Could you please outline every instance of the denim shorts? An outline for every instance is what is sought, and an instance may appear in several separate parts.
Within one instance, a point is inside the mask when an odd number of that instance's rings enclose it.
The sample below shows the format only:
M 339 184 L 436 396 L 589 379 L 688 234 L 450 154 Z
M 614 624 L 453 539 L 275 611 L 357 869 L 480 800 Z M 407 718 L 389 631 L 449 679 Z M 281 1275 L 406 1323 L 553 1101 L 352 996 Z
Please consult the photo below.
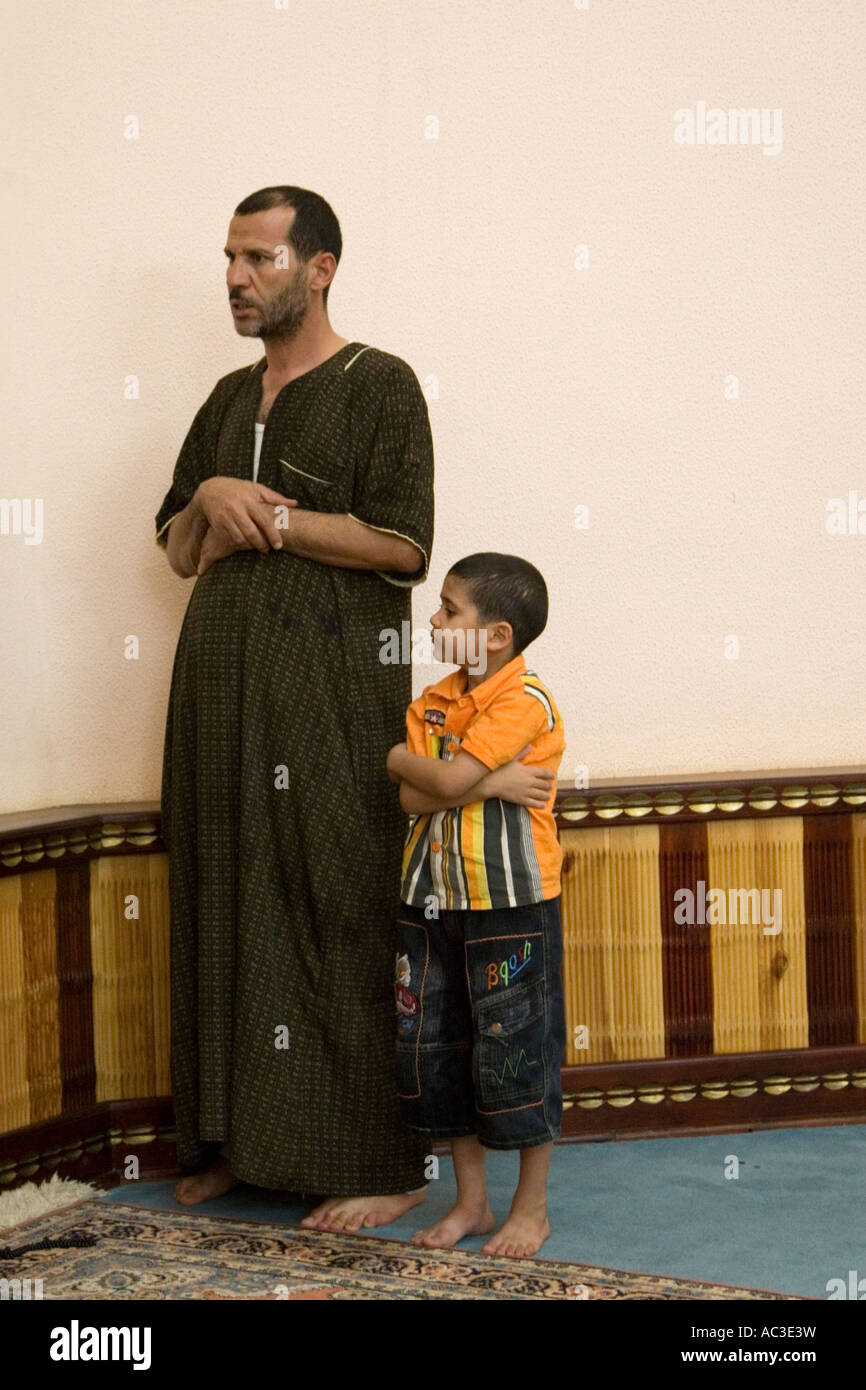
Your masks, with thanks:
M 397 1015 L 396 1074 L 402 1111 L 408 1126 L 433 1137 L 451 1138 L 474 1134 L 485 1147 L 504 1150 L 527 1148 L 559 1138 L 562 1114 L 561 1065 L 567 1038 L 562 983 L 562 942 L 559 897 L 526 906 L 501 909 L 442 911 L 429 921 L 423 910 L 403 903 L 397 925 L 397 967 L 395 987 Z

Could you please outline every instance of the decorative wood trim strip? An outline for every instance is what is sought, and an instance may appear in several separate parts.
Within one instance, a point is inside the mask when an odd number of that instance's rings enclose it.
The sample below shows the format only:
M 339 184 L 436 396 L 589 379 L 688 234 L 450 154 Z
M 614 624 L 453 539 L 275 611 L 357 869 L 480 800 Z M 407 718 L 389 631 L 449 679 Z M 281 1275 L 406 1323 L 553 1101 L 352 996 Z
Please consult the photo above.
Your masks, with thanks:
M 0 875 L 19 874 L 46 867 L 75 861 L 84 862 L 107 855 L 162 852 L 166 849 L 161 838 L 159 803 L 142 803 L 87 807 L 69 807 L 0 816 Z
M 851 860 L 852 846 L 851 820 L 848 816 L 835 815 L 803 821 L 804 892 L 806 915 L 806 972 L 810 1045 L 819 1047 L 858 1042 L 858 1018 L 855 967 L 855 915 Z
M 661 825 L 659 832 L 659 882 L 666 1055 L 672 1057 L 712 1055 L 714 1046 L 712 964 L 710 934 L 707 926 L 679 924 L 674 921 L 676 890 L 686 888 L 695 893 L 697 881 L 708 879 L 708 845 L 705 825 Z
M 59 864 L 56 873 L 57 972 L 59 987 L 60 1052 L 63 1113 L 91 1106 L 96 1102 L 96 1070 L 94 1048 L 90 922 L 90 867 L 88 863 Z
M 764 819 L 791 815 L 807 817 L 866 811 L 866 769 L 852 768 L 757 774 L 713 774 L 699 780 L 679 778 L 614 779 L 582 792 L 559 788 L 554 809 L 559 829 L 622 824 L 725 820 L 740 818 Z
M 600 1064 L 563 1068 L 564 1111 L 562 1137 L 568 1141 L 657 1136 L 667 1134 L 735 1132 L 739 1129 L 832 1123 L 863 1123 L 866 1119 L 866 1046 L 806 1049 L 696 1058 Z
M 840 1091 L 849 1086 L 866 1092 L 866 1066 L 857 1070 L 820 1073 L 812 1069 L 792 1075 L 779 1073 L 761 1078 L 741 1077 L 730 1080 L 696 1081 L 612 1087 L 606 1090 L 596 1087 L 584 1087 L 564 1094 L 564 1108 L 574 1105 L 588 1109 L 595 1109 L 605 1104 L 618 1108 L 636 1103 L 655 1104 L 668 1100 L 684 1103 L 700 1098 L 716 1100 L 749 1097 L 759 1093 L 765 1096 L 780 1096 L 790 1091 L 805 1092 L 815 1091 L 822 1087 L 829 1091 Z
M 0 1137 L 0 1191 L 27 1181 L 43 1181 L 53 1172 L 60 1170 L 62 1176 L 95 1181 L 118 1173 L 129 1150 L 139 1155 L 143 1177 L 157 1170 L 176 1171 L 174 1119 L 170 1097 L 159 1097 L 147 1100 L 103 1102 L 74 1115 L 59 1117 L 10 1132 Z

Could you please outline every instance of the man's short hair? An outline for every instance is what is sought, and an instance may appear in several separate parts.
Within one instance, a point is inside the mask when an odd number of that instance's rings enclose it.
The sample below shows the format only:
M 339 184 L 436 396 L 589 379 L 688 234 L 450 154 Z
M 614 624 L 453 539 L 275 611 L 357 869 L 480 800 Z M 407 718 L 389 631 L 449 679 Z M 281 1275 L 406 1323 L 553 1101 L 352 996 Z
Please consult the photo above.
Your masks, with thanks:
M 271 186 L 259 190 L 246 197 L 235 209 L 235 216 L 244 216 L 282 206 L 294 209 L 295 216 L 285 241 L 304 263 L 320 251 L 330 252 L 339 264 L 342 248 L 342 240 L 339 222 L 328 202 L 315 192 L 294 186 Z M 323 305 L 327 305 L 330 283 L 323 291 Z
M 545 582 L 537 567 L 514 555 L 486 552 L 469 555 L 451 567 L 448 574 L 465 581 L 470 601 L 477 607 L 480 623 L 484 625 L 504 620 L 512 626 L 515 657 L 539 636 L 546 626 L 548 615 L 548 595 Z

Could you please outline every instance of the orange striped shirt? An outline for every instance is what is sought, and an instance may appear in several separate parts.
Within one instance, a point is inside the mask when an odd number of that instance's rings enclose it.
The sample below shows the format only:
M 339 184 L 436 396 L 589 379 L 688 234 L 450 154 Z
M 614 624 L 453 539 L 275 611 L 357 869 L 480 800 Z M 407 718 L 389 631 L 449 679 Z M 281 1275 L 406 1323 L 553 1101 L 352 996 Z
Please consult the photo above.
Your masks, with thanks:
M 403 854 L 401 900 L 424 908 L 432 896 L 446 911 L 527 905 L 559 895 L 562 858 L 553 812 L 556 784 L 544 808 L 526 807 L 494 798 L 411 818 Z M 492 770 L 512 760 L 527 744 L 532 746 L 522 762 L 557 772 L 565 746 L 563 723 L 551 695 L 535 673 L 527 670 L 522 654 L 470 691 L 467 674 L 462 669 L 427 689 L 408 707 L 406 743 L 410 752 L 449 760 L 463 750 Z

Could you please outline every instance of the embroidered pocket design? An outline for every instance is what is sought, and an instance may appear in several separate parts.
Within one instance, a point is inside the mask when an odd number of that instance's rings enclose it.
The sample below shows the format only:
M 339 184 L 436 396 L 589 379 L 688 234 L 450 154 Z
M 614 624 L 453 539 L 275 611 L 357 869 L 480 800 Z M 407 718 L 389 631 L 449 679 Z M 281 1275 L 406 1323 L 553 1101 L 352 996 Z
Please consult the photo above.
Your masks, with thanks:
M 545 1069 L 543 1051 L 545 1028 L 543 982 L 539 981 L 492 993 L 477 1005 L 476 1020 L 477 1045 L 474 1059 L 475 1081 L 479 1109 L 486 1114 L 506 1109 L 542 1103 L 545 1091 Z

